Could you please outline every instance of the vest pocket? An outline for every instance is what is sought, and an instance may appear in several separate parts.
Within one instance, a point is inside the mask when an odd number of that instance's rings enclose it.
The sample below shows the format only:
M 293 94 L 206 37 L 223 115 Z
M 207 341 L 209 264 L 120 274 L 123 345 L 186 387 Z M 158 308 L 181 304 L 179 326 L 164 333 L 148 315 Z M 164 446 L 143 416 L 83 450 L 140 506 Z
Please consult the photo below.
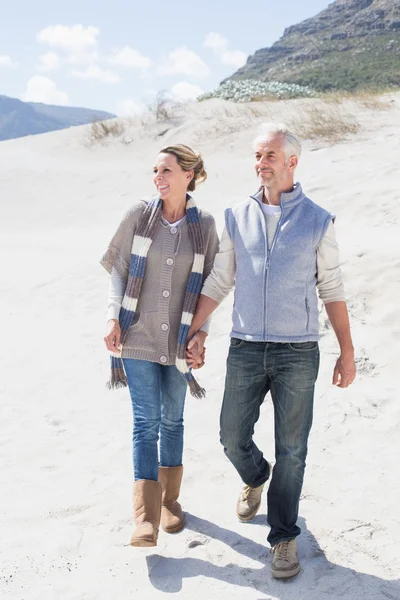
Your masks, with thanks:
M 309 302 L 307 297 L 305 298 L 306 316 L 306 331 L 307 333 L 309 329 L 310 311 Z

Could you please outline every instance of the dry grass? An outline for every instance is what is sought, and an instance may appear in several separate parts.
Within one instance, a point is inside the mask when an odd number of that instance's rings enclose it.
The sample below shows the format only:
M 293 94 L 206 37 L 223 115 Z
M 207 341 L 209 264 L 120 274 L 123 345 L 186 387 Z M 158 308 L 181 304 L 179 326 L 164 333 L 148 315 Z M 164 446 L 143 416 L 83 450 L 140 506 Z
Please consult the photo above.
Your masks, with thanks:
M 121 137 L 125 130 L 125 125 L 122 120 L 118 119 L 110 119 L 112 120 L 98 121 L 93 121 L 89 129 L 86 134 L 86 142 L 89 146 L 97 143 L 101 143 L 105 141 L 108 137 L 117 138 Z
M 283 99 L 273 94 L 269 94 L 271 95 L 256 96 L 252 97 L 250 102 L 279 102 Z
M 280 101 L 266 101 L 251 103 L 231 103 L 227 102 L 221 105 L 217 105 L 208 111 L 208 115 L 213 115 L 209 126 L 203 115 L 199 115 L 202 122 L 196 132 L 199 143 L 204 137 L 215 139 L 219 137 L 247 130 L 264 121 L 285 122 L 304 140 L 319 140 L 332 144 L 341 142 L 356 134 L 360 129 L 361 125 L 356 116 L 358 111 L 354 104 L 336 96 L 333 101 L 316 98 L 299 99 Z
M 321 99 L 325 102 L 336 104 L 340 104 L 345 101 L 352 102 L 363 108 L 376 111 L 388 110 L 391 106 L 390 102 L 384 97 L 385 91 L 357 90 L 352 92 L 342 91 L 330 92 L 321 95 Z
M 302 139 L 318 139 L 326 141 L 330 143 L 338 143 L 357 133 L 360 128 L 360 124 L 354 115 L 341 103 L 322 103 L 322 101 L 313 101 L 304 106 L 298 113 L 296 117 L 290 120 L 290 125 Z
M 391 107 L 390 97 L 364 91 L 353 93 L 335 93 L 325 94 L 318 98 L 309 98 L 279 101 L 270 101 L 266 100 L 246 103 L 234 103 L 214 99 L 198 103 L 181 104 L 172 102 L 165 94 L 160 93 L 144 113 L 127 118 L 96 122 L 90 126 L 86 142 L 89 147 L 116 138 L 120 143 L 129 144 L 144 139 L 174 139 L 178 136 L 189 143 L 200 144 L 207 140 L 215 140 L 216 144 L 226 143 L 226 136 L 231 136 L 253 129 L 262 122 L 269 121 L 285 122 L 304 140 L 316 140 L 330 144 L 340 143 L 357 134 L 370 118 L 369 112 L 373 113 Z
M 147 107 L 149 111 L 155 118 L 156 122 L 169 122 L 173 118 L 174 114 L 174 106 L 170 99 L 166 96 L 165 92 L 159 92 L 156 97 L 154 101 L 148 104 Z

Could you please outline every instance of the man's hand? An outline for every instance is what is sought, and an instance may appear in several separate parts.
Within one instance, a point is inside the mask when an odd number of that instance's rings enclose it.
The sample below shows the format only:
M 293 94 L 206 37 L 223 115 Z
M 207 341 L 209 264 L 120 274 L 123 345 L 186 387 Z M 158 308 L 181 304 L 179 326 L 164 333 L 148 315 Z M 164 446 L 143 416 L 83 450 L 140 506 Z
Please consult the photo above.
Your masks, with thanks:
M 333 376 L 332 383 L 338 387 L 343 388 L 347 388 L 354 380 L 356 376 L 356 367 L 353 352 L 344 353 L 342 352 L 336 363 L 334 370 Z
M 205 363 L 205 351 L 206 349 L 204 345 L 207 333 L 203 331 L 198 331 L 190 340 L 187 346 L 186 359 L 189 367 L 195 369 L 201 368 Z

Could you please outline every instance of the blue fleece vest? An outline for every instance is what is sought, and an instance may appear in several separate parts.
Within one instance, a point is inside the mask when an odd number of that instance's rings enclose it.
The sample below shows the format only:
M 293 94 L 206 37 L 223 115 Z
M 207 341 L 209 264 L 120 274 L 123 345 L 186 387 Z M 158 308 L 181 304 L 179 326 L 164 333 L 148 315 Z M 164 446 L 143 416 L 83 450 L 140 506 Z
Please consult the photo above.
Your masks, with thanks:
M 225 213 L 226 228 L 234 244 L 236 261 L 236 276 L 232 337 L 253 341 L 290 342 L 319 341 L 317 282 L 317 249 L 333 216 L 305 196 L 300 185 L 296 184 L 293 192 L 281 194 L 281 215 L 274 238 L 268 251 L 266 222 L 262 207 L 262 190 L 236 207 L 227 209 Z

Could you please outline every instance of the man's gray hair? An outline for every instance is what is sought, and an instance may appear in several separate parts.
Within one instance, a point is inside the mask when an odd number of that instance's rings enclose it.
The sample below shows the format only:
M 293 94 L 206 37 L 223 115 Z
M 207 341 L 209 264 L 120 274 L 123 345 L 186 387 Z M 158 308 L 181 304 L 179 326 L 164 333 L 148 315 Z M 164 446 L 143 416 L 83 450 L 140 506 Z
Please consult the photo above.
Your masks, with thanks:
M 284 123 L 263 123 L 260 127 L 257 135 L 253 142 L 253 150 L 259 144 L 277 135 L 281 135 L 284 139 L 283 146 L 283 152 L 284 150 L 286 161 L 292 156 L 300 157 L 301 151 L 301 144 L 300 140 L 293 131 L 291 131 Z

